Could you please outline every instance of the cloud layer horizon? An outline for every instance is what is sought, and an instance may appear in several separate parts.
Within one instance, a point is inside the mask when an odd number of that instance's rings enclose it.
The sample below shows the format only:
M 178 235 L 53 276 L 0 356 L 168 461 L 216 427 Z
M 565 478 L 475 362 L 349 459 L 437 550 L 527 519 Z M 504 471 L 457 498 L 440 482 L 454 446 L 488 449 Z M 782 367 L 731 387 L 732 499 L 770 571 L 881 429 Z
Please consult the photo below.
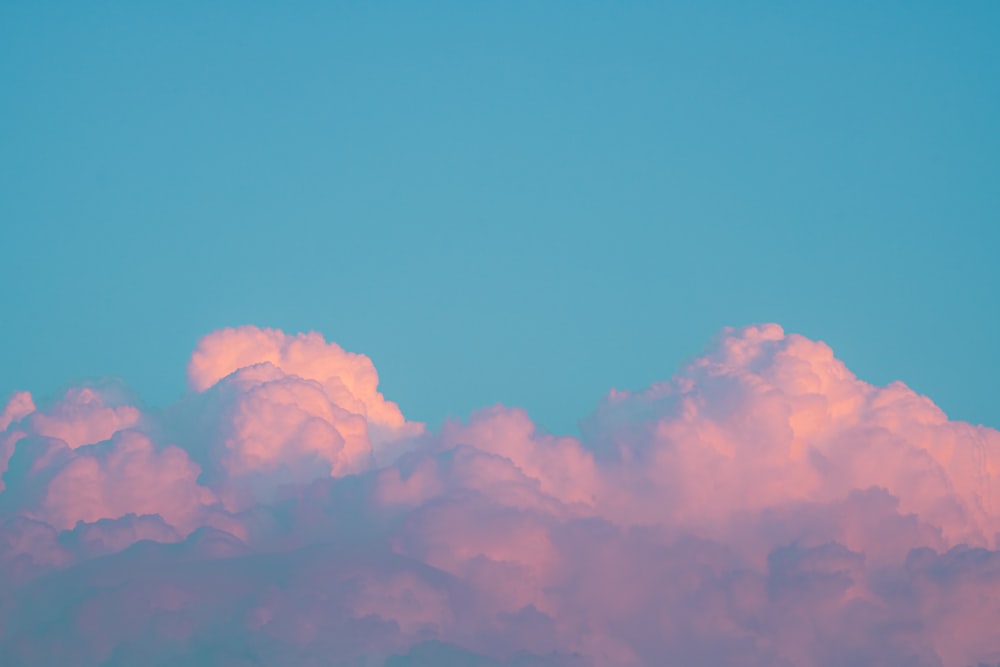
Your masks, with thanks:
M 14 665 L 502 665 L 622 667 L 701 664 L 755 666 L 897 665 L 959 667 L 1000 662 L 1000 431 L 949 419 L 933 402 L 897 382 L 881 388 L 857 379 L 826 345 L 767 324 L 726 330 L 672 378 L 637 392 L 611 390 L 582 422 L 580 439 L 543 433 L 523 410 L 493 405 L 432 432 L 379 393 L 374 363 L 312 333 L 295 335 L 249 326 L 216 331 L 201 339 L 188 364 L 189 393 L 165 410 L 145 410 L 123 385 L 107 382 L 75 387 L 43 406 L 25 391 L 12 395 L 0 413 L 0 653 Z

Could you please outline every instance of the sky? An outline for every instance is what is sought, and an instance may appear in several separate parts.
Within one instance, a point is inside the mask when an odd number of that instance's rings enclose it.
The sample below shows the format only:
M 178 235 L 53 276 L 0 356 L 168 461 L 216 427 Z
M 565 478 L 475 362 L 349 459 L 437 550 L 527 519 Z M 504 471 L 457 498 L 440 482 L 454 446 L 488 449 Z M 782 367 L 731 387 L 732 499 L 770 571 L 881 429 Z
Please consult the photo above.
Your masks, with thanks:
M 1000 320 L 1000 5 L 993 3 L 322 3 L 52 3 L 0 2 L 0 657 L 14 667 L 250 667 L 667 667 L 1000 666 L 1000 424 L 996 330 Z
M 675 371 L 723 327 L 771 321 L 830 344 L 863 379 L 882 384 L 899 379 L 938 402 L 955 419 L 1000 425 L 997 404 L 1000 205 L 1000 41 L 996 3 L 625 3 L 436 3 L 418 8 L 399 3 L 173 3 L 169 5 L 4 2 L 0 10 L 0 252 L 0 396 L 21 389 L 54 398 L 67 383 L 97 376 L 121 377 L 151 405 L 164 406 L 185 392 L 184 363 L 200 336 L 221 327 L 248 324 L 319 333 L 376 361 L 383 386 L 415 418 L 433 425 L 495 402 L 521 406 L 552 432 L 577 433 L 577 420 L 609 387 L 640 388 Z

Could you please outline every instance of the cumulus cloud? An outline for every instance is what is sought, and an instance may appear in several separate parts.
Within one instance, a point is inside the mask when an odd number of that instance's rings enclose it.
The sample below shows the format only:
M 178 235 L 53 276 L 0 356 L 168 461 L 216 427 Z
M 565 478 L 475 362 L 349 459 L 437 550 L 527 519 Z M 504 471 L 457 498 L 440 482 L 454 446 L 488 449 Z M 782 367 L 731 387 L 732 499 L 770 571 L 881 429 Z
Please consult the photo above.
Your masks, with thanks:
M 191 393 L 166 411 L 148 413 L 106 388 L 80 387 L 41 407 L 26 393 L 15 394 L 0 413 L 0 651 L 16 664 L 407 665 L 633 666 L 706 664 L 816 666 L 852 664 L 962 667 L 1000 662 L 1000 432 L 951 420 L 930 401 L 897 382 L 881 388 L 859 380 L 821 343 L 766 325 L 726 331 L 672 378 L 637 392 L 611 391 L 581 423 L 582 438 L 543 434 L 522 410 L 494 405 L 430 434 L 381 395 L 373 363 L 318 336 L 244 327 L 213 332 L 199 343 L 188 366 Z
M 181 436 L 200 443 L 207 475 L 220 488 L 226 507 L 234 511 L 271 498 L 279 485 L 307 481 L 319 475 L 341 476 L 368 470 L 379 460 L 390 459 L 396 442 L 422 434 L 423 425 L 406 421 L 398 407 L 377 392 L 378 377 L 372 362 L 363 355 L 349 353 L 315 333 L 292 336 L 276 330 L 244 327 L 216 331 L 201 340 L 188 365 L 189 382 L 196 395 L 190 398 L 187 407 L 205 417 L 200 431 Z

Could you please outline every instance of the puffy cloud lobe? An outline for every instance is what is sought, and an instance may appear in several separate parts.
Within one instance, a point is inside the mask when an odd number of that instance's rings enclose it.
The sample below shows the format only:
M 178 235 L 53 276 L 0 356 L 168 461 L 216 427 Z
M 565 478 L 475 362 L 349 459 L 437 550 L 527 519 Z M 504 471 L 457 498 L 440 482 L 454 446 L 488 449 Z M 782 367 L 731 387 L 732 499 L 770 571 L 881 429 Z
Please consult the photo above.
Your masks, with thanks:
M 135 425 L 140 420 L 140 411 L 132 405 L 116 405 L 111 399 L 110 392 L 106 395 L 97 389 L 89 387 L 70 388 L 49 410 L 37 410 L 30 394 L 26 392 L 17 392 L 12 396 L 0 417 L 0 424 L 6 432 L 0 440 L 0 471 L 4 470 L 18 441 L 29 434 L 59 440 L 72 449 L 106 440 L 118 431 Z M 24 422 L 16 425 L 24 428 L 9 428 L 16 422 Z
M 0 650 L 20 664 L 555 665 L 825 665 L 860 664 L 956 666 L 1000 663 L 1000 432 L 949 420 L 932 402 L 898 383 L 878 388 L 856 378 L 823 344 L 765 325 L 725 332 L 673 378 L 640 392 L 612 391 L 584 423 L 582 439 L 541 434 L 524 412 L 496 405 L 428 435 L 380 395 L 372 362 L 311 334 L 295 336 L 251 326 L 215 332 L 201 341 L 188 367 L 192 394 L 172 409 L 148 415 L 97 388 L 74 390 L 40 410 L 26 393 L 15 395 L 0 414 L 0 450 L 9 462 L 0 507 Z
M 140 412 L 136 407 L 129 405 L 113 405 L 98 389 L 83 387 L 70 389 L 49 411 L 33 411 L 27 418 L 32 432 L 38 435 L 62 440 L 71 448 L 97 443 L 108 439 L 117 432 L 135 425 L 140 420 Z
M 340 476 L 369 469 L 381 455 L 392 451 L 392 442 L 420 435 L 423 426 L 406 422 L 396 405 L 385 400 L 377 390 L 378 377 L 372 362 L 363 355 L 349 353 L 315 333 L 291 336 L 275 330 L 243 327 L 218 331 L 202 339 L 187 368 L 192 388 L 204 394 L 213 421 L 208 426 L 209 473 L 224 479 L 224 499 L 229 509 L 240 509 L 271 498 L 280 484 L 307 481 L 319 475 Z
M 16 392 L 9 400 L 0 415 L 0 476 L 7 470 L 9 460 L 18 441 L 27 435 L 25 431 L 18 428 L 18 422 L 25 417 L 35 411 L 34 402 L 29 392 Z M 0 478 L 0 491 L 4 490 L 4 482 Z
M 328 343 L 317 333 L 289 335 L 277 330 L 246 326 L 221 330 L 202 338 L 188 365 L 188 376 L 191 387 L 197 391 L 205 391 L 223 378 L 239 370 L 267 363 L 287 376 L 313 381 L 319 384 L 332 403 L 363 417 L 371 424 L 391 428 L 403 428 L 405 421 L 398 407 L 385 399 L 377 390 L 378 376 L 373 364 L 366 356 L 347 352 L 334 343 Z
M 948 421 L 934 404 L 898 383 L 880 389 L 856 379 L 825 345 L 794 335 L 786 336 L 775 324 L 728 333 L 711 352 L 693 362 L 673 382 L 661 384 L 637 395 L 616 391 L 604 401 L 585 429 L 599 450 L 615 450 L 620 460 L 643 463 L 641 483 L 661 496 L 660 514 L 669 513 L 671 522 L 689 524 L 726 524 L 737 512 L 762 509 L 791 501 L 833 502 L 846 496 L 852 489 L 884 488 L 899 499 L 901 511 L 916 514 L 942 530 L 950 544 L 972 543 L 995 548 L 1000 512 L 996 491 L 1000 486 L 1000 435 L 993 429 Z M 621 417 L 638 414 L 648 405 L 657 405 L 659 411 L 638 420 Z M 628 506 L 629 511 L 642 512 L 643 507 Z
M 0 496 L 0 508 L 11 514 L 32 518 L 61 531 L 73 528 L 78 523 L 120 518 L 130 514 L 155 515 L 182 536 L 211 520 L 209 509 L 218 502 L 211 490 L 198 484 L 199 468 L 181 447 L 155 444 L 148 435 L 136 430 L 142 415 L 137 407 L 118 403 L 115 390 L 85 387 L 71 389 L 48 408 L 38 410 L 28 394 L 16 394 L 8 405 L 7 413 L 13 404 L 20 418 L 11 424 L 3 435 L 5 460 L 4 491 Z M 217 519 L 231 526 L 233 522 L 224 517 Z
M 9 400 L 0 414 L 0 431 L 6 431 L 11 424 L 34 412 L 35 406 L 30 393 L 26 392 L 16 392 Z
M 192 463 L 184 451 L 174 446 L 157 449 L 144 434 L 128 431 L 118 433 L 108 442 L 92 446 L 84 453 L 63 458 L 51 474 L 43 467 L 33 473 L 45 476 L 45 488 L 37 507 L 29 510 L 33 516 L 59 529 L 70 529 L 79 522 L 93 522 L 106 518 L 118 518 L 131 513 L 159 515 L 170 525 L 186 534 L 200 523 L 198 516 L 204 506 L 214 504 L 215 498 L 210 490 L 197 485 L 198 467 Z

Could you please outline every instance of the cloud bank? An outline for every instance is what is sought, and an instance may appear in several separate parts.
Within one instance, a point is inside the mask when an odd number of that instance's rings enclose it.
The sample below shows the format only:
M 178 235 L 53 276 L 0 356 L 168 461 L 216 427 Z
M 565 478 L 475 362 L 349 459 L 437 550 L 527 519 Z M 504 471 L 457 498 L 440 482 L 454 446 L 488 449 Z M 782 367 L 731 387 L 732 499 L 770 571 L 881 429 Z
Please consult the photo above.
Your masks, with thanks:
M 859 380 L 821 343 L 766 325 L 726 331 L 673 378 L 638 392 L 611 391 L 582 423 L 581 439 L 544 434 L 522 410 L 494 405 L 432 433 L 381 395 L 373 362 L 319 337 L 248 327 L 216 331 L 200 341 L 188 365 L 189 395 L 164 411 L 143 410 L 118 386 L 77 387 L 44 406 L 26 392 L 13 395 L 0 412 L 0 654 L 11 665 L 243 665 L 434 666 L 449 665 L 613 667 L 687 665 L 781 666 L 890 665 L 959 667 L 1000 663 L 1000 431 L 949 420 L 930 400 L 897 383 L 881 388 Z

